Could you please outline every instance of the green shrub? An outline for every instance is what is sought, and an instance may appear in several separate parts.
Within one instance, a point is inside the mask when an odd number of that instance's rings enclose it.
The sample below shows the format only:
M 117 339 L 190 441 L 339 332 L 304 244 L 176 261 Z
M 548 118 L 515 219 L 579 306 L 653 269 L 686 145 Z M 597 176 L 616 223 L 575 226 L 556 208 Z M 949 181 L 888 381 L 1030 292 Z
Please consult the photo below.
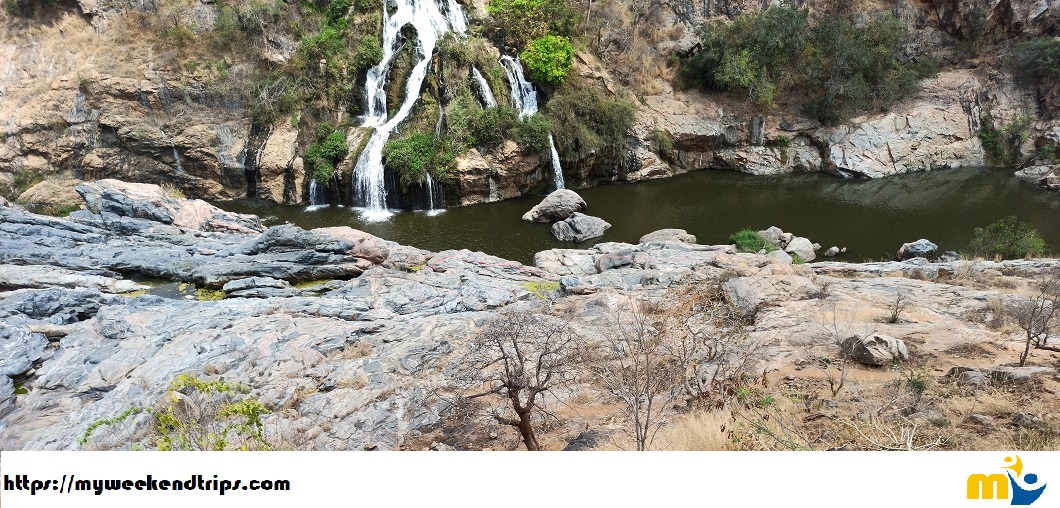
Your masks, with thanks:
M 371 35 L 364 35 L 361 39 L 355 56 L 352 60 L 358 69 L 367 69 L 372 67 L 381 61 L 383 57 L 383 51 L 379 39 Z
M 739 252 L 749 252 L 756 253 L 764 249 L 768 252 L 779 250 L 779 248 L 764 238 L 756 231 L 749 228 L 745 228 L 729 236 L 728 241 L 736 246 Z
M 331 0 L 327 8 L 326 14 L 329 23 L 334 23 L 341 19 L 344 19 L 352 4 L 352 0 Z
M 308 165 L 315 180 L 322 185 L 327 185 L 330 181 L 335 169 L 335 165 L 345 158 L 348 153 L 345 133 L 340 130 L 332 130 L 331 126 L 323 125 L 318 128 L 318 141 L 310 146 L 305 153 L 305 160 Z
M 1009 58 L 1005 59 L 1017 82 L 1024 85 L 1036 85 L 1045 80 L 1055 80 L 1060 78 L 1060 41 L 1050 37 L 1042 37 L 1029 40 L 1015 45 L 1007 53 Z
M 991 115 L 987 112 L 981 119 L 981 127 L 978 135 L 983 145 L 987 164 L 1008 169 L 1019 169 L 1029 161 L 1024 158 L 1022 147 L 1029 138 L 1033 119 L 1029 114 L 1021 113 L 1016 115 L 998 130 Z
M 383 156 L 385 165 L 399 173 L 402 186 L 425 182 L 426 174 L 430 173 L 435 180 L 442 182 L 448 182 L 452 180 L 452 173 L 456 165 L 456 157 L 459 152 L 454 143 L 431 134 L 421 133 L 414 133 L 405 137 L 388 140 L 383 149 Z
M 468 131 L 473 138 L 476 146 L 495 147 L 510 137 L 508 133 L 519 123 L 518 112 L 512 107 L 504 105 L 474 111 L 467 120 Z
M 521 54 L 521 58 L 528 68 L 531 80 L 543 84 L 557 85 L 565 79 L 573 64 L 573 47 L 567 37 L 549 35 L 532 41 Z
M 656 146 L 657 153 L 666 161 L 672 161 L 675 153 L 675 141 L 672 134 L 668 131 L 664 130 L 654 129 L 652 132 L 652 139 Z
M 790 137 L 783 135 L 779 135 L 775 137 L 767 140 L 766 139 L 765 146 L 773 148 L 778 148 L 785 149 L 790 147 L 792 141 Z
M 547 35 L 572 36 L 576 32 L 577 14 L 566 0 L 490 0 L 486 7 L 490 17 L 490 30 L 499 34 L 509 48 L 525 48 L 530 41 L 541 38 Z
M 583 156 L 599 150 L 604 150 L 617 154 L 625 149 L 628 132 L 633 121 L 634 106 L 630 101 L 620 97 L 608 97 L 598 88 L 580 79 L 568 79 L 552 96 L 544 110 L 553 127 L 553 133 L 558 150 L 562 153 Z
M 983 228 L 975 228 L 969 248 L 975 256 L 990 258 L 997 257 L 1004 259 L 1018 259 L 1043 255 L 1045 251 L 1045 242 L 1034 227 L 1015 216 L 1010 216 L 999 220 Z
M 535 113 L 535 114 L 519 120 L 514 126 L 512 133 L 515 140 L 522 149 L 528 153 L 544 153 L 548 148 L 548 137 L 551 131 L 552 127 L 548 119 L 542 115 Z

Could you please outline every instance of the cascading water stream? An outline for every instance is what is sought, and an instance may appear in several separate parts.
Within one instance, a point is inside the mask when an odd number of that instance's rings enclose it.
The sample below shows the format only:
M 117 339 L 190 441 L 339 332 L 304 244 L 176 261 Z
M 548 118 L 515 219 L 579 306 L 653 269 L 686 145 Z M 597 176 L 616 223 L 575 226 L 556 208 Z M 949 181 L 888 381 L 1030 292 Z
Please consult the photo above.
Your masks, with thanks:
M 309 196 L 309 206 L 307 209 L 309 211 L 323 207 L 327 205 L 326 194 L 324 190 L 318 187 L 317 182 L 315 178 L 310 181 Z
M 548 137 L 551 161 L 554 172 L 554 176 L 557 189 L 565 189 L 565 184 L 562 168 L 559 158 L 559 155 L 555 145 L 553 136 L 550 132 Z
M 524 118 L 537 112 L 538 108 L 537 99 L 537 93 L 532 83 L 528 82 L 524 76 L 521 63 L 518 59 L 507 55 L 503 55 L 500 60 L 502 67 L 505 71 L 511 87 L 511 94 L 512 106 L 519 111 L 520 118 Z
M 519 112 L 520 119 L 535 114 L 538 110 L 537 93 L 532 83 L 525 79 L 520 60 L 507 55 L 501 57 L 500 63 L 504 69 L 510 83 L 512 104 Z M 554 178 L 557 189 L 566 188 L 562 168 L 552 134 L 549 133 L 549 143 L 551 163 L 554 173 Z
M 473 75 L 478 84 L 481 96 L 487 108 L 495 107 L 497 104 L 495 97 L 488 83 L 480 72 L 476 67 L 472 67 Z
M 363 207 L 363 214 L 367 220 L 384 220 L 392 214 L 386 208 L 386 189 L 382 159 L 382 150 L 391 132 L 407 118 L 419 97 L 421 88 L 428 69 L 435 46 L 440 36 L 450 30 L 462 33 L 467 27 L 460 6 L 451 0 L 446 5 L 446 15 L 443 15 L 436 0 L 396 0 L 397 10 L 391 15 L 384 5 L 383 36 L 383 59 L 374 67 L 368 71 L 366 83 L 367 107 L 364 126 L 375 128 L 355 166 L 354 193 L 357 205 Z M 405 99 L 395 115 L 388 119 L 386 100 L 386 79 L 401 44 L 400 37 L 401 28 L 410 23 L 417 31 L 418 49 L 418 59 L 410 74 L 405 86 Z

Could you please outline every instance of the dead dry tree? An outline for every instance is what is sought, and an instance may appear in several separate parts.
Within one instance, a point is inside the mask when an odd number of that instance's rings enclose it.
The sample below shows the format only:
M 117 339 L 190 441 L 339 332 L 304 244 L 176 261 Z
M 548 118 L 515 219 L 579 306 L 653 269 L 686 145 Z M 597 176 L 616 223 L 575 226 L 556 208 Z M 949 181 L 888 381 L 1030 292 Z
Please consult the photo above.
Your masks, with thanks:
M 533 419 L 538 413 L 547 414 L 543 402 L 545 394 L 569 387 L 575 382 L 583 342 L 566 322 L 552 314 L 546 304 L 505 309 L 485 325 L 481 331 L 469 342 L 467 355 L 455 379 L 465 389 L 475 391 L 464 398 L 469 400 L 482 399 L 493 403 L 487 414 L 497 422 L 516 428 L 526 448 L 532 451 L 541 449 L 535 432 Z
M 757 362 L 757 352 L 764 342 L 754 340 L 750 334 L 749 325 L 752 318 L 744 313 L 739 306 L 724 289 L 720 281 L 710 281 L 706 283 L 690 284 L 677 287 L 668 294 L 665 301 L 669 314 L 665 323 L 668 334 L 674 336 L 684 349 L 686 369 L 683 383 L 685 391 L 693 398 L 710 407 L 723 407 L 728 399 L 732 397 L 736 386 L 746 382 L 749 377 L 753 377 L 751 370 Z
M 1015 301 L 1007 306 L 1006 312 L 1024 332 L 1024 349 L 1020 356 L 1019 366 L 1025 366 L 1032 348 L 1060 352 L 1060 348 L 1047 345 L 1048 338 L 1060 317 L 1058 310 L 1060 306 L 1060 268 L 1054 268 L 1045 274 L 1036 284 L 1036 291 L 1034 296 Z
M 679 399 L 685 398 L 687 402 L 702 402 L 709 407 L 725 403 L 746 380 L 754 351 L 748 336 L 743 315 L 714 280 L 703 283 L 679 285 L 659 299 L 648 301 L 621 294 L 612 300 L 604 328 L 591 351 L 589 365 L 595 384 L 622 402 L 637 450 L 649 450 L 657 432 L 669 420 Z
M 658 306 L 646 301 L 639 301 L 628 295 L 621 295 L 610 309 L 604 333 L 594 350 L 590 367 L 596 384 L 623 402 L 628 424 L 632 427 L 637 450 L 647 450 L 661 426 L 665 423 L 668 410 L 682 386 L 688 351 L 693 350 L 666 333 L 662 325 L 663 313 Z

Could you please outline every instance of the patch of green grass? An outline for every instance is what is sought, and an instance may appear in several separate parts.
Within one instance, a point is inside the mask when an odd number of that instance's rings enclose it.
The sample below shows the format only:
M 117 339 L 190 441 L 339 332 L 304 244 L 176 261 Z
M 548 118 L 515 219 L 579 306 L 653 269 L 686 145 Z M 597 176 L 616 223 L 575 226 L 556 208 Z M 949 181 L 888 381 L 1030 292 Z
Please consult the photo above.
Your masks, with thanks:
M 531 281 L 523 284 L 524 287 L 535 295 L 539 299 L 547 299 L 549 294 L 558 291 L 560 286 L 559 282 L 553 281 L 543 281 L 539 282 Z
M 416 273 L 423 269 L 426 265 L 416 265 L 408 267 L 408 270 L 413 273 Z
M 312 280 L 295 284 L 294 287 L 298 289 L 312 289 L 317 288 L 326 284 L 332 281 L 334 279 L 319 279 L 315 280 Z
M 15 395 L 25 395 L 29 393 L 29 389 L 25 388 L 24 383 L 16 383 L 15 386 L 15 392 L 14 390 Z
M 799 255 L 797 254 L 792 254 L 792 264 L 795 265 L 801 265 L 806 263 L 806 260 Z
M 222 300 L 225 296 L 225 292 L 222 290 L 214 290 L 206 288 L 198 288 L 195 293 L 196 300 L 201 301 L 215 301 Z
M 764 249 L 767 253 L 780 249 L 764 238 L 756 231 L 749 228 L 745 228 L 729 236 L 728 240 L 737 247 L 738 251 L 756 253 Z
M 148 294 L 148 290 L 136 290 L 138 291 L 133 291 L 125 293 L 121 293 L 120 296 L 128 297 L 129 298 L 133 298 Z

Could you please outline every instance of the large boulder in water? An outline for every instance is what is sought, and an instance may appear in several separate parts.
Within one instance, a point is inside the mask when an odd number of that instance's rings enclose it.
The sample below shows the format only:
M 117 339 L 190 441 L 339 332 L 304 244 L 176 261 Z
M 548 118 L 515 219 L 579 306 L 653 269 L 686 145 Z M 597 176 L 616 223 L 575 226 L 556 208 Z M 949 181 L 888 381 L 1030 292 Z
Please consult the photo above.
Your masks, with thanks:
M 552 227 L 552 232 L 559 240 L 566 241 L 580 242 L 591 238 L 595 238 L 603 235 L 606 230 L 611 227 L 611 224 L 597 217 L 587 215 L 575 212 L 564 221 L 556 222 Z
M 936 258 L 938 246 L 935 244 L 925 239 L 921 239 L 914 242 L 904 244 L 899 250 L 896 255 L 897 260 L 902 261 L 918 257 L 923 258 L 932 259 Z
M 585 210 L 586 204 L 579 194 L 567 189 L 560 189 L 551 193 L 540 203 L 523 215 L 522 219 L 534 222 L 552 222 L 565 220 L 575 213 Z

